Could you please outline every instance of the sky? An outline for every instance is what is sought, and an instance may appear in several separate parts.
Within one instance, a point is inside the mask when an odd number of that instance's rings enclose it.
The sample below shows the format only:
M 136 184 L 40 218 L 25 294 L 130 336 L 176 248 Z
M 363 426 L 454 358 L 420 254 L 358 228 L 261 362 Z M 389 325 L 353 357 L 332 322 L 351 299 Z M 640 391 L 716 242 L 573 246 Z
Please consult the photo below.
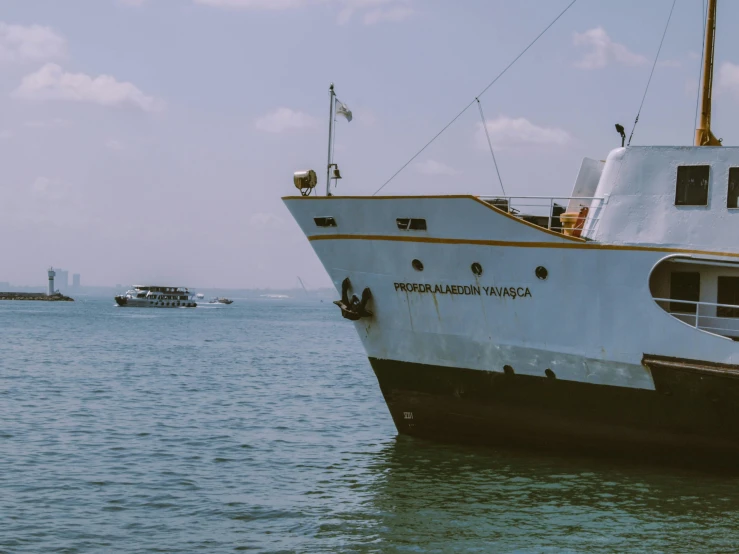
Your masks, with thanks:
M 281 288 L 298 286 L 298 275 L 310 289 L 332 284 L 280 197 L 296 194 L 291 173 L 313 167 L 323 182 L 326 158 L 330 82 L 353 113 L 353 121 L 337 120 L 335 159 L 343 175 L 336 194 L 371 195 L 459 112 L 569 4 L 568 0 L 51 0 L 4 0 L 0 18 L 0 280 L 18 284 L 44 284 L 49 264 L 82 275 L 83 285 L 148 282 L 196 287 Z M 583 156 L 601 159 L 621 143 L 613 124 L 622 123 L 630 134 L 673 0 L 579 0 L 480 100 L 507 194 L 569 195 Z M 691 144 L 693 137 L 703 31 L 703 0 L 678 0 L 632 144 Z M 382 194 L 501 194 L 486 140 L 481 115 L 475 104 L 385 188 Z M 739 143 L 739 35 L 728 30 L 739 20 L 739 2 L 719 1 L 712 131 L 728 145 Z

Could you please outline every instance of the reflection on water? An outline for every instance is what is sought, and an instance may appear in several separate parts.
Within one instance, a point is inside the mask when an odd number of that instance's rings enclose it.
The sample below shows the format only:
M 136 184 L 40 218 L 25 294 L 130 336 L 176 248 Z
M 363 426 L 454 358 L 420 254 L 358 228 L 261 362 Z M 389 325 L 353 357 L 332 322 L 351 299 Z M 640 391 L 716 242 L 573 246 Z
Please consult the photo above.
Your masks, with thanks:
M 363 534 L 365 547 L 376 541 L 378 551 L 386 551 L 382 545 L 409 552 L 465 552 L 510 551 L 574 550 L 579 551 L 608 550 L 683 551 L 690 550 L 735 551 L 739 546 L 739 480 L 735 477 L 630 465 L 612 465 L 601 460 L 561 458 L 525 453 L 440 445 L 401 436 L 372 457 L 366 469 L 373 477 L 365 509 L 372 514 L 370 526 L 361 517 L 352 531 Z

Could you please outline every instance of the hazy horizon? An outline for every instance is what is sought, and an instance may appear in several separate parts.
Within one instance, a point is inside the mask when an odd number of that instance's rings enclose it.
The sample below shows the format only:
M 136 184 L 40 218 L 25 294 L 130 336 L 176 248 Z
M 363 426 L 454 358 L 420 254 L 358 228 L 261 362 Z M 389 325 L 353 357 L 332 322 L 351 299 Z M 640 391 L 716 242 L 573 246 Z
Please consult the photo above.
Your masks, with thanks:
M 304 292 L 301 286 L 269 287 L 221 287 L 217 286 L 211 287 L 172 283 L 165 283 L 160 286 L 185 286 L 193 293 L 204 291 L 269 291 L 280 292 L 289 291 Z M 55 290 L 71 294 L 78 292 L 85 294 L 96 291 L 107 291 L 115 290 L 122 293 L 137 284 L 141 285 L 146 283 L 118 283 L 116 284 L 83 284 L 77 289 L 71 285 L 66 287 L 55 286 Z M 16 283 L 4 281 L 0 281 L 0 292 L 21 292 L 31 289 L 41 291 L 46 291 L 47 283 Z M 336 293 L 332 285 L 317 287 L 306 286 L 306 290 L 310 293 Z M 151 285 L 159 285 L 159 283 L 147 283 Z M 5 285 L 11 285 L 7 291 Z
M 437 0 L 6 0 L 0 24 L 0 147 L 2 158 L 0 230 L 5 237 L 0 282 L 43 284 L 49 264 L 81 275 L 83 284 L 148 282 L 198 284 L 204 288 L 292 288 L 299 274 L 309 289 L 332 286 L 323 268 L 280 197 L 294 194 L 292 171 L 313 167 L 321 180 L 325 166 L 329 82 L 354 114 L 353 122 L 337 121 L 336 158 L 342 173 L 338 194 L 371 194 L 454 116 L 570 2 L 563 0 L 441 2 Z M 578 2 L 481 100 L 507 194 L 569 195 L 583 156 L 602 159 L 621 142 L 613 126 L 621 122 L 630 134 L 672 2 L 625 0 L 621 2 Z M 702 0 L 678 1 L 632 145 L 692 143 L 703 26 Z M 387 194 L 500 193 L 478 110 L 471 109 L 382 192 Z M 713 130 L 727 144 L 736 144 L 739 113 L 739 48 L 730 23 L 739 19 L 739 3 L 722 2 L 718 14 Z

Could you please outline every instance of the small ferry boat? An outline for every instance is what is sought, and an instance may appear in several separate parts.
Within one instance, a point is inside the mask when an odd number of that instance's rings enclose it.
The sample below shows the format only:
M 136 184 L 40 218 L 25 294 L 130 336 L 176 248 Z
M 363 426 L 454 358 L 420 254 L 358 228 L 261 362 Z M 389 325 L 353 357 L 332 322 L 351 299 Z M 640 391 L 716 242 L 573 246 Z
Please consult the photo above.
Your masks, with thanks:
M 129 290 L 124 294 L 115 296 L 115 300 L 118 306 L 125 307 L 160 308 L 179 308 L 183 307 L 188 308 L 198 306 L 192 295 L 186 287 L 151 286 L 145 285 L 134 285 L 133 289 Z

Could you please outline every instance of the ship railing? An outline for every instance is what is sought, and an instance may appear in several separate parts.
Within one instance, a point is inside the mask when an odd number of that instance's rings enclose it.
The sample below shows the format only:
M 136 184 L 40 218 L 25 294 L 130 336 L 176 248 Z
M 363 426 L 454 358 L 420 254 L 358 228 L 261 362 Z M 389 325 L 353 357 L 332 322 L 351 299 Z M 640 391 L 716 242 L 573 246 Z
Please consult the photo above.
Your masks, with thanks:
M 700 330 L 734 339 L 739 341 L 739 305 L 693 301 L 677 299 L 654 298 L 659 306 L 676 318 Z
M 594 232 L 605 204 L 604 197 L 569 196 L 486 196 L 480 195 L 479 199 L 518 218 L 555 232 L 563 232 L 564 228 L 559 215 L 566 212 L 581 214 L 582 220 L 577 222 L 577 236 L 587 237 Z

